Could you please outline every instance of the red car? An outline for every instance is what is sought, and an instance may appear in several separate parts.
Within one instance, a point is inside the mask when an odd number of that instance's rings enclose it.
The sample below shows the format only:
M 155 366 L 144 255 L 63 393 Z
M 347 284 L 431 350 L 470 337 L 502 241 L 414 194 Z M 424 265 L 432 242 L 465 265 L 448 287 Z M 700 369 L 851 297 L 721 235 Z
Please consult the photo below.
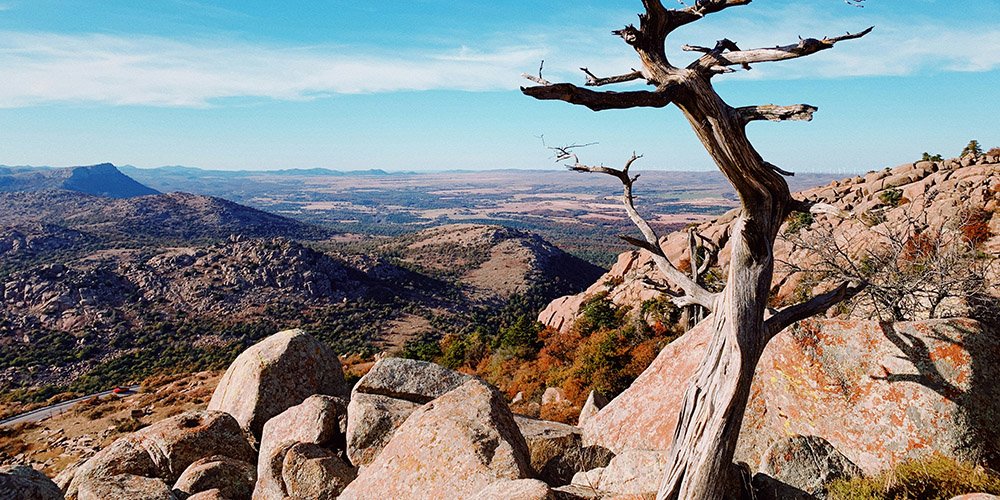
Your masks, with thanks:
M 112 389 L 111 393 L 118 395 L 122 394 L 126 394 L 130 392 L 130 388 L 119 386 L 117 386 Z

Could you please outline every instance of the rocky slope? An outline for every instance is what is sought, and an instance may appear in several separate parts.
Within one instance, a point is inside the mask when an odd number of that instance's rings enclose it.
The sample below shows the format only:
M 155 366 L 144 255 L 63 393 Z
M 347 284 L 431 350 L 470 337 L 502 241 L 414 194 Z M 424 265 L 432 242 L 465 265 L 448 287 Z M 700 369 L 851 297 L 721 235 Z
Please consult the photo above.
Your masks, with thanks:
M 914 230 L 938 230 L 963 224 L 968 211 L 978 209 L 986 217 L 982 220 L 984 239 L 978 248 L 988 258 L 995 259 L 1000 252 L 1000 218 L 995 215 L 1000 199 L 1000 156 L 984 156 L 980 158 L 952 159 L 938 162 L 924 161 L 873 172 L 797 193 L 795 198 L 833 205 L 841 214 L 822 214 L 785 224 L 774 250 L 777 262 L 772 290 L 775 305 L 818 290 L 830 283 L 803 284 L 803 276 L 781 262 L 807 267 L 818 262 L 817 254 L 803 248 L 802 243 L 811 239 L 818 247 L 827 244 L 821 238 L 835 238 L 860 263 L 865 257 L 864 251 L 890 239 L 899 237 L 894 228 L 909 226 Z M 580 294 L 555 299 L 539 316 L 539 321 L 558 329 L 570 328 L 585 297 L 606 291 L 615 304 L 637 309 L 644 301 L 658 297 L 660 292 L 651 287 L 649 283 L 662 281 L 648 256 L 638 251 L 622 253 L 612 269 Z M 716 219 L 697 225 L 695 229 L 719 248 L 715 275 L 724 280 L 730 253 L 728 246 L 730 226 L 737 212 L 732 211 Z M 671 261 L 677 264 L 690 259 L 686 232 L 677 232 L 664 237 L 664 247 Z M 994 267 L 989 276 L 994 289 L 999 280 Z
M 95 165 L 61 168 L 10 167 L 0 166 L 0 192 L 26 191 L 31 192 L 57 189 L 74 191 L 92 195 L 113 198 L 127 198 L 158 194 L 159 192 L 138 182 L 119 171 L 115 166 L 109 163 Z
M 401 260 L 427 273 L 453 279 L 463 284 L 470 295 L 480 299 L 500 298 L 542 287 L 550 289 L 565 288 L 583 289 L 604 272 L 600 268 L 564 252 L 535 234 L 499 226 L 464 224 L 452 224 L 428 229 L 400 238 L 386 246 L 401 255 Z

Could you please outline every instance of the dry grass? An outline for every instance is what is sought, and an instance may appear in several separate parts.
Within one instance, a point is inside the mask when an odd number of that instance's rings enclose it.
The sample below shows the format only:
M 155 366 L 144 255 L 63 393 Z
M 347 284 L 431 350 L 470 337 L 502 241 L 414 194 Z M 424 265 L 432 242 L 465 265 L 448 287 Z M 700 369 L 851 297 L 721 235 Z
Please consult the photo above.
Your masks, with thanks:
M 926 458 L 902 463 L 893 468 L 874 477 L 835 481 L 828 486 L 830 500 L 948 500 L 956 496 L 969 493 L 981 493 L 1000 494 L 1000 474 L 980 467 L 935 454 Z

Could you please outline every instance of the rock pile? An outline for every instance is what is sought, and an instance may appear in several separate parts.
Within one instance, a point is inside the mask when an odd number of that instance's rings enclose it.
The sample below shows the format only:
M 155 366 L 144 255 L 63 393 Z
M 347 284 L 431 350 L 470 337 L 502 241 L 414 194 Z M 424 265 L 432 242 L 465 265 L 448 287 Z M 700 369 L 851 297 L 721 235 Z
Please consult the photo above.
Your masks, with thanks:
M 577 498 L 569 485 L 576 474 L 608 465 L 614 454 L 600 446 L 584 446 L 582 432 L 578 427 L 513 415 L 499 391 L 482 380 L 426 362 L 393 358 L 382 358 L 348 393 L 339 361 L 327 347 L 299 329 L 277 333 L 246 350 L 232 363 L 220 383 L 207 410 L 173 416 L 118 440 L 77 467 L 59 476 L 62 488 L 33 470 L 0 473 L 0 481 L 17 481 L 27 498 L 108 499 L 236 499 L 433 498 L 488 498 L 521 499 Z

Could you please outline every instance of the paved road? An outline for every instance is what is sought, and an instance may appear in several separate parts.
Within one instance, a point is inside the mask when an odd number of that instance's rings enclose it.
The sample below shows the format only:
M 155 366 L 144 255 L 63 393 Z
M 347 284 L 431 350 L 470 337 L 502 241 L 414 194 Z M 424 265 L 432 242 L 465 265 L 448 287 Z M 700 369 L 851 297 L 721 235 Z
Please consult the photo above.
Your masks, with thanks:
M 113 394 L 113 390 L 106 391 L 77 398 L 46 407 L 40 408 L 5 419 L 0 420 L 0 427 L 4 427 L 26 422 L 37 422 L 43 419 L 65 412 L 77 403 L 96 397 L 102 397 L 108 395 Z M 128 386 L 129 392 L 118 396 L 123 397 L 134 394 L 141 387 L 137 386 Z

